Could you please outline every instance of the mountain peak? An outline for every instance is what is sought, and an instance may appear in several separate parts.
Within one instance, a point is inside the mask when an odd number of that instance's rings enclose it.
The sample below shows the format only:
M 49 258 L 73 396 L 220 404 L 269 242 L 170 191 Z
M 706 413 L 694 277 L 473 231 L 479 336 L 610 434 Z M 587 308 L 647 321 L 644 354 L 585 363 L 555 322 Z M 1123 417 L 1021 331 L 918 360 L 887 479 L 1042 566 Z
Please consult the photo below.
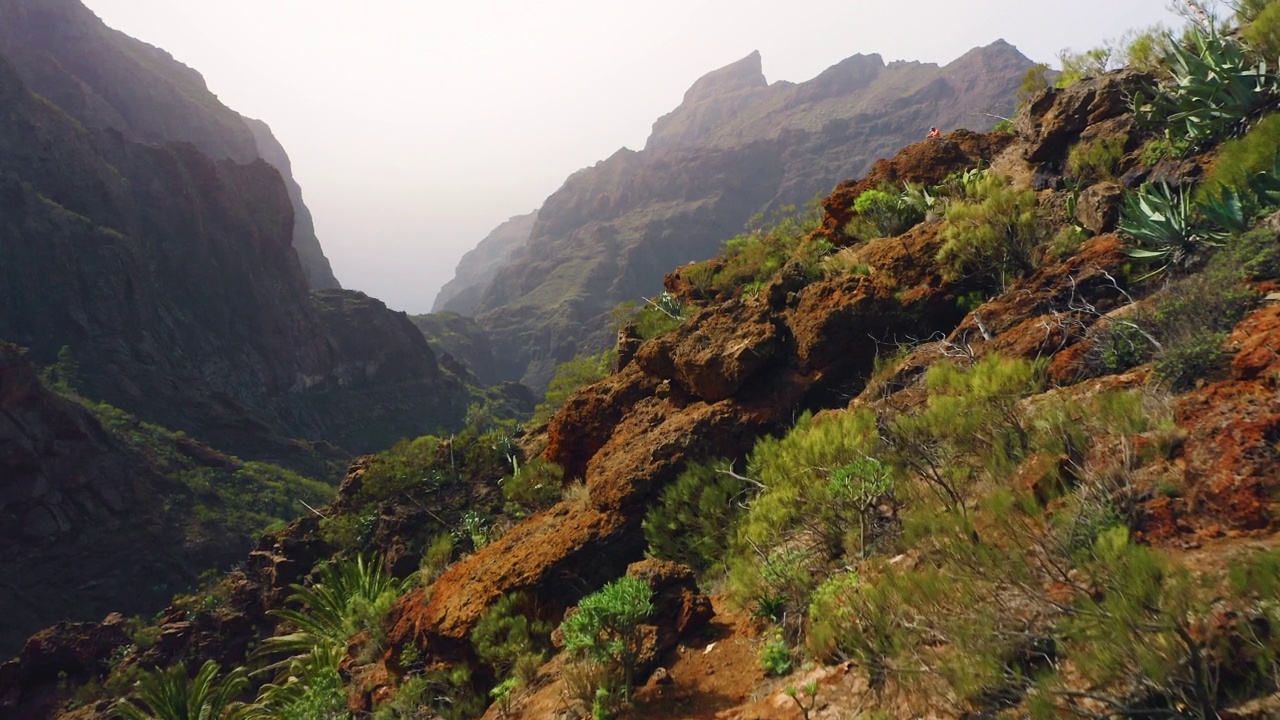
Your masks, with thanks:
M 763 73 L 761 55 L 757 49 L 742 59 L 702 76 L 687 90 L 680 106 L 654 123 L 653 131 L 646 144 L 646 149 L 661 149 L 685 146 L 695 143 L 714 127 L 757 101 L 770 88 Z
M 762 57 L 759 50 L 755 50 L 742 59 L 706 74 L 697 80 L 685 94 L 682 106 L 686 106 L 743 90 L 766 88 L 768 84 L 762 70 Z

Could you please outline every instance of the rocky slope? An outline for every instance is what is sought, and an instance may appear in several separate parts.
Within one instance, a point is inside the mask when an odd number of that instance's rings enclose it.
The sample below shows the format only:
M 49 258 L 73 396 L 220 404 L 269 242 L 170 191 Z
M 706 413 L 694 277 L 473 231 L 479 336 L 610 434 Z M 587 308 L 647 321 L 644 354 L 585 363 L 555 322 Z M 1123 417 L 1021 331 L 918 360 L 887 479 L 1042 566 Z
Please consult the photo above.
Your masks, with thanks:
M 535 212 L 513 217 L 497 227 L 461 259 L 455 271 L 455 277 L 442 287 L 433 303 L 432 313 L 453 312 L 469 316 L 474 315 L 480 301 L 480 295 L 499 269 L 508 262 L 513 253 L 526 244 L 539 214 Z
M 495 360 L 485 333 L 472 318 L 453 312 L 439 312 L 423 315 L 409 316 L 414 324 L 421 331 L 434 352 L 443 359 L 447 355 L 451 361 L 459 363 L 483 383 L 492 384 L 499 382 L 495 370 Z
M 339 288 L 317 239 L 299 187 L 292 177 L 288 156 L 263 122 L 247 119 L 225 106 L 209 91 L 199 73 L 175 60 L 166 52 L 109 28 L 78 0 L 3 0 L 0 4 L 0 55 L 6 58 L 30 90 L 42 95 L 89 128 L 118 130 L 131 139 L 144 143 L 189 142 L 214 159 L 232 159 L 243 164 L 262 157 L 284 175 L 297 220 L 293 229 L 293 245 L 312 289 Z
M 599 349 L 611 341 L 608 314 L 616 304 L 659 293 L 663 274 L 673 266 L 717 255 L 722 241 L 738 233 L 752 215 L 790 204 L 803 204 L 846 178 L 859 175 L 875 160 L 920 137 L 932 126 L 986 128 L 995 120 L 984 114 L 1009 115 L 1021 76 L 1032 63 L 1005 42 L 971 51 L 947 66 L 901 62 L 886 65 L 878 55 L 852 56 L 805 83 L 765 83 L 758 52 L 701 79 L 690 88 L 680 107 L 657 121 L 644 151 L 621 150 L 593 167 L 575 173 L 545 203 L 524 247 L 515 251 L 486 284 L 472 313 L 489 333 L 502 377 L 543 387 L 557 364 L 588 348 Z M 474 297 L 479 284 L 457 294 Z M 444 302 L 440 309 L 467 310 Z

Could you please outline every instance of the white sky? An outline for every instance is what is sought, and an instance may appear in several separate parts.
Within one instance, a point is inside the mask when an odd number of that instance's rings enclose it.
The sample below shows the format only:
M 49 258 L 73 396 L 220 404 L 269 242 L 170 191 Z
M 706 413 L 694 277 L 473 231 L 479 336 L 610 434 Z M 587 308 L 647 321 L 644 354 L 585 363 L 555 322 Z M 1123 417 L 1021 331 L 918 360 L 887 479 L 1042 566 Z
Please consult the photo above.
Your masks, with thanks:
M 502 220 L 538 207 L 570 173 L 605 158 L 621 147 L 642 148 L 653 121 L 678 105 L 687 87 L 701 75 L 760 49 L 767 80 L 804 81 L 855 52 L 945 64 L 973 47 L 1004 38 L 1034 60 L 1054 63 L 1061 48 L 1087 49 L 1132 27 L 1178 23 L 1164 0 L 789 0 L 653 0 L 642 2 L 559 0 L 446 3 L 429 0 L 83 0 L 109 25 L 164 49 L 203 74 L 213 92 L 235 111 L 267 121 L 289 153 L 324 248 L 342 285 L 366 291 L 398 309 L 425 313 L 461 257 Z

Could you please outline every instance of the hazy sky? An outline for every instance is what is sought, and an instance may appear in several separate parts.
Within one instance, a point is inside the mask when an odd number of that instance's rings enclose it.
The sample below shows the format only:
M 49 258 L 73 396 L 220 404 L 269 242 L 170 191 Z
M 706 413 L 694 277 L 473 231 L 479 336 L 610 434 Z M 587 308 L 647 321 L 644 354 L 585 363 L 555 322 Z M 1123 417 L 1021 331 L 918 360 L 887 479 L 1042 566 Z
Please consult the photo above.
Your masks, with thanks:
M 973 47 L 1004 38 L 1036 61 L 1053 62 L 1062 48 L 1087 49 L 1132 27 L 1177 23 L 1165 0 L 842 0 L 654 0 L 644 3 L 576 0 L 453 2 L 423 0 L 83 0 L 109 25 L 162 48 L 203 74 L 211 90 L 233 109 L 268 122 L 289 153 L 326 253 L 342 285 L 366 291 L 398 309 L 425 313 L 461 257 L 500 222 L 538 207 L 571 172 L 600 161 L 621 147 L 642 148 L 653 121 L 678 105 L 687 87 L 701 75 L 760 50 L 767 80 L 804 81 L 855 52 L 945 64 Z

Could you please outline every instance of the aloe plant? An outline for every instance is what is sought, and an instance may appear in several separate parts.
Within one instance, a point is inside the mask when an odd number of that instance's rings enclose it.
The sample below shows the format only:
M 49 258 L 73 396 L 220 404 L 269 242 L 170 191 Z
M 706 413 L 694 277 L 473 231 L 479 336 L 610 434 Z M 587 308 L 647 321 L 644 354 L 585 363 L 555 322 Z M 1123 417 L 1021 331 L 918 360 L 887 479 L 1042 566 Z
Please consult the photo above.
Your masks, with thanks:
M 1135 115 L 1148 123 L 1179 127 L 1183 136 L 1194 146 L 1201 146 L 1224 137 L 1240 133 L 1259 110 L 1273 103 L 1280 91 L 1280 86 L 1264 61 L 1251 63 L 1239 41 L 1223 36 L 1213 29 L 1192 28 L 1187 43 L 1171 42 L 1171 50 L 1166 60 L 1171 76 L 1169 81 L 1137 95 L 1134 102 Z

